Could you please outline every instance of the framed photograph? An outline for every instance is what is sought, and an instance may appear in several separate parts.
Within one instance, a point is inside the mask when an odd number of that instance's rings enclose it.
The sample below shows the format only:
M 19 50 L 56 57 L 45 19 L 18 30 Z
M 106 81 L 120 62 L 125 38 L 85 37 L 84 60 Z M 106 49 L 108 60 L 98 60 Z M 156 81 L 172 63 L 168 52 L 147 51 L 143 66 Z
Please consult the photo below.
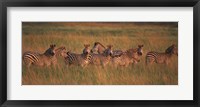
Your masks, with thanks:
M 199 29 L 199 15 L 200 5 L 199 0 L 172 0 L 168 1 L 146 0 L 128 0 L 124 1 L 120 0 L 111 1 L 89 0 L 85 1 L 61 0 L 48 0 L 44 1 L 38 0 L 33 1 L 15 0 L 7 0 L 1 2 L 0 6 L 1 20 L 0 19 L 1 30 L 0 55 L 1 61 L 0 68 L 1 73 L 0 86 L 1 92 L 0 97 L 2 106 L 61 106 L 120 106 L 162 106 L 166 107 L 185 106 L 190 107 L 195 106 L 199 106 L 199 70 L 198 66 L 199 62 Z

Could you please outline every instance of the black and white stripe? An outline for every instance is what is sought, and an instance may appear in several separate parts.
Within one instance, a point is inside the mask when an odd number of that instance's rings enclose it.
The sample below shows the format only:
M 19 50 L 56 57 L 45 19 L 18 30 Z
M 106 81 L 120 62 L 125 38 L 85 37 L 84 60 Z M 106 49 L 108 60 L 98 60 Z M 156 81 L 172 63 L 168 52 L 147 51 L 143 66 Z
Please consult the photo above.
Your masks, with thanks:
M 92 55 L 90 54 L 79 54 L 68 52 L 67 51 L 67 56 L 65 60 L 66 64 L 69 65 L 78 65 L 82 67 L 83 67 L 89 64 L 92 58 Z
M 51 65 L 53 62 L 51 61 L 55 61 L 55 45 L 50 45 L 50 48 L 46 50 L 43 54 L 40 54 L 35 52 L 31 52 L 29 51 L 24 53 L 22 57 L 23 57 L 23 61 L 26 66 L 29 67 L 32 65 L 42 66 L 46 65 L 47 66 Z
M 29 61 L 33 63 L 39 61 L 39 57 L 38 59 L 39 53 L 35 53 L 30 51 L 29 52 L 25 52 L 23 55 L 23 60 L 25 61 Z
M 161 53 L 152 51 L 147 53 L 146 58 L 146 64 L 157 63 L 161 64 L 162 63 L 168 64 L 169 63 L 172 56 L 174 54 L 178 56 L 178 49 L 177 48 L 174 44 L 172 45 L 166 49 L 164 53 Z
M 91 56 L 89 48 L 90 45 L 84 45 L 85 49 L 84 47 L 83 52 L 82 54 L 78 54 L 70 52 L 67 52 L 67 57 L 65 59 L 66 64 L 69 65 L 78 65 L 82 67 L 83 67 L 89 64 L 92 58 L 92 54 Z

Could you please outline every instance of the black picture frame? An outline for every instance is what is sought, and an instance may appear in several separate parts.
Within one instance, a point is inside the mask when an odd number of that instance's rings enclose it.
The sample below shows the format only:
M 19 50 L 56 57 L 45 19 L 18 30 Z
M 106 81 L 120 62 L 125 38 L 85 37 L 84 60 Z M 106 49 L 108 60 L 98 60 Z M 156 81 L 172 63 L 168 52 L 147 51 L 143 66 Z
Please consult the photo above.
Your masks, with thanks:
M 200 94 L 199 89 L 200 91 L 200 76 L 199 69 L 198 65 L 200 61 L 199 56 L 200 46 L 200 40 L 199 36 L 200 32 L 199 28 L 200 24 L 200 0 L 33 0 L 2 0 L 0 3 L 0 40 L 0 105 L 3 107 L 16 107 L 39 106 L 76 106 L 74 107 L 83 106 L 133 106 L 138 107 L 136 106 L 144 107 L 148 106 L 153 107 L 157 106 L 162 107 L 196 107 L 200 106 L 200 99 L 199 101 Z M 107 100 L 95 101 L 91 100 L 71 101 L 57 101 L 59 100 L 51 101 L 38 101 L 40 100 L 29 101 L 25 100 L 21 101 L 11 100 L 7 100 L 7 7 L 89 7 L 87 6 L 94 7 L 193 7 L 193 22 L 194 28 L 193 33 L 194 31 L 193 40 L 194 38 L 193 47 L 194 52 L 193 57 L 193 78 L 194 76 L 193 85 L 193 96 L 194 96 L 193 100 L 150 100 L 146 101 L 142 100 L 138 101 L 130 100 L 125 101 L 119 100 L 111 100 L 105 101 Z

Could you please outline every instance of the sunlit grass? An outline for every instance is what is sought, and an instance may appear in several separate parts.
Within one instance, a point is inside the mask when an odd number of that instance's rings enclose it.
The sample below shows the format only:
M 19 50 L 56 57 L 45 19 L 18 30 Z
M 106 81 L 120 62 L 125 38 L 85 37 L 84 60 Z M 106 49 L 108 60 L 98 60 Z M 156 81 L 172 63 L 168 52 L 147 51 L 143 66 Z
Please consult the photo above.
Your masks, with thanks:
M 105 45 L 111 44 L 115 47 L 112 48 L 117 49 L 126 50 L 130 48 L 136 48 L 140 44 L 144 44 L 144 53 L 139 63 L 135 65 L 131 65 L 127 67 L 114 67 L 110 65 L 104 68 L 100 66 L 99 67 L 90 65 L 84 68 L 77 66 L 66 66 L 62 58 L 58 60 L 59 65 L 57 68 L 49 67 L 51 68 L 43 67 L 44 68 L 32 66 L 28 69 L 23 65 L 22 80 L 22 84 L 25 85 L 37 84 L 40 85 L 48 84 L 61 85 L 78 85 L 82 84 L 97 85 L 148 85 L 162 85 L 169 84 L 173 85 L 178 84 L 178 60 L 177 56 L 173 56 L 173 60 L 171 62 L 168 66 L 161 64 L 154 64 L 150 66 L 145 66 L 145 56 L 147 52 L 151 51 L 164 52 L 166 48 L 173 44 L 178 44 L 177 27 L 172 27 L 168 25 L 164 26 L 147 24 L 146 25 L 128 24 L 123 23 L 119 24 L 115 23 L 59 23 L 31 24 L 23 24 L 22 53 L 26 51 L 33 51 L 37 52 L 42 53 L 48 48 L 50 44 L 55 44 L 59 47 L 60 46 L 65 46 L 67 50 L 77 53 L 81 53 L 83 48 L 84 48 L 83 44 L 91 44 L 91 49 L 95 41 L 100 42 Z

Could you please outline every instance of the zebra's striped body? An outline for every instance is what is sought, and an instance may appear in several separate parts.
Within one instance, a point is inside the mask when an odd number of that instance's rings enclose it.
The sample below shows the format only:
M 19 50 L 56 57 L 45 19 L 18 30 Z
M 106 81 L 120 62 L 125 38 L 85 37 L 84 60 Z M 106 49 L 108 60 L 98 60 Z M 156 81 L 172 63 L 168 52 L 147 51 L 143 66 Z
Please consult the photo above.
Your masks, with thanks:
M 67 56 L 65 60 L 66 64 L 69 65 L 81 65 L 79 66 L 83 67 L 89 64 L 92 56 L 89 54 L 88 55 L 84 54 L 79 54 L 68 52 L 67 51 Z
M 67 57 L 65 59 L 66 64 L 69 65 L 81 65 L 79 66 L 84 67 L 90 63 L 92 56 L 90 53 L 89 46 L 91 45 L 84 45 L 85 47 L 82 54 L 78 54 L 69 52 L 67 52 Z
M 177 48 L 173 43 L 173 45 L 167 48 L 165 52 L 166 53 L 162 53 L 154 52 L 152 51 L 147 53 L 146 58 L 146 64 L 150 63 L 150 64 L 155 62 L 156 63 L 163 64 L 161 63 L 169 64 L 170 61 L 173 54 L 174 54 L 178 56 L 178 52 Z
M 55 57 L 55 45 L 50 45 L 50 48 L 45 51 L 45 53 L 41 54 L 35 52 L 31 52 L 29 51 L 24 53 L 23 56 L 23 61 L 26 66 L 29 67 L 32 65 L 41 66 L 48 66 L 52 64 L 55 64 L 56 60 L 57 61 Z
M 92 57 L 91 64 L 96 65 L 102 65 L 103 67 L 107 65 L 110 61 L 112 57 L 113 54 L 112 49 L 112 45 L 108 45 L 108 48 L 105 50 L 104 51 L 102 54 L 92 54 Z
M 138 63 L 140 60 L 141 55 L 142 57 L 143 51 L 142 52 L 143 45 L 138 45 L 138 48 L 134 49 L 130 49 L 125 52 L 119 56 L 117 57 L 113 57 L 112 60 L 112 64 L 115 66 L 123 66 L 127 67 L 129 65 L 133 63 Z

